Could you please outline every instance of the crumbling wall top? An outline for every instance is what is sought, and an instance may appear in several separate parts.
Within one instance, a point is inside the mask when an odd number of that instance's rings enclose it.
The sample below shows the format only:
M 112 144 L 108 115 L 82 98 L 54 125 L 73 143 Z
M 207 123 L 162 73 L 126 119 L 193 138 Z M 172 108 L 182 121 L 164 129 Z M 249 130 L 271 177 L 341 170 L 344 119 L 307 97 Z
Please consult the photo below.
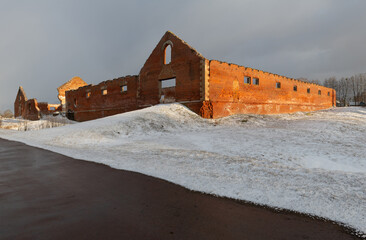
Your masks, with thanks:
M 57 88 L 57 89 L 59 93 L 58 97 L 61 103 L 61 104 L 65 104 L 65 92 L 69 90 L 72 90 L 77 89 L 80 87 L 88 85 L 88 84 L 79 77 L 77 76 L 74 77 L 69 80 L 69 81 Z

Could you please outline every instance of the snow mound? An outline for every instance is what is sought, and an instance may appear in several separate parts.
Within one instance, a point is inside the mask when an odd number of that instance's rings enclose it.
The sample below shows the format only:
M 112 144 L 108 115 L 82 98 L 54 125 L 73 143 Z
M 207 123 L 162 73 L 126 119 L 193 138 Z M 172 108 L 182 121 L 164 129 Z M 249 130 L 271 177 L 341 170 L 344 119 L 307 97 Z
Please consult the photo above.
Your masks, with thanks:
M 49 143 L 55 145 L 59 144 L 64 146 L 67 145 L 76 145 L 112 144 L 117 140 L 122 141 L 127 138 L 135 138 L 141 136 L 159 136 L 173 132 L 178 132 L 200 128 L 210 121 L 202 118 L 181 104 L 165 104 L 154 106 L 140 110 L 119 114 L 99 119 L 79 123 L 74 125 L 46 130 Z M 45 131 L 39 131 L 42 133 Z

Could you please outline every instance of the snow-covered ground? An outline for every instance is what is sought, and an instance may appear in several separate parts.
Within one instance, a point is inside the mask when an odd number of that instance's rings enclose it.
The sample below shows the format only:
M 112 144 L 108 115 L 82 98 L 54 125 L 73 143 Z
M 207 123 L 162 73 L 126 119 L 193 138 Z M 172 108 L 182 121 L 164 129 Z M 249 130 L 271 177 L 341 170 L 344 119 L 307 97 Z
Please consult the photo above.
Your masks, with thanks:
M 23 142 L 67 155 L 76 158 L 103 163 L 115 168 L 134 171 L 168 180 L 194 190 L 306 213 L 338 221 L 366 233 L 366 108 L 339 108 L 309 113 L 298 113 L 267 116 L 253 115 L 238 115 L 215 120 L 205 120 L 178 104 L 167 104 L 100 119 L 56 128 L 22 132 L 9 130 L 0 130 L 0 137 Z
M 44 116 L 41 120 L 37 121 L 32 121 L 19 118 L 0 118 L 0 128 L 5 129 L 24 131 L 38 130 L 48 128 L 58 127 L 74 123 L 74 122 L 69 120 L 65 117 L 59 116 Z

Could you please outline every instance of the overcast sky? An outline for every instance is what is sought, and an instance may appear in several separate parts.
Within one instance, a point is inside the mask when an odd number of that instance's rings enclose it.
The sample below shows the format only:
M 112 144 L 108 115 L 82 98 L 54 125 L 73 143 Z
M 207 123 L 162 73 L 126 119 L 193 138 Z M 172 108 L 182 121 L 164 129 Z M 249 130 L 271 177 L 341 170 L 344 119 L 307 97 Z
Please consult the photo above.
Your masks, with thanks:
M 309 0 L 305 1 L 283 0 L 189 0 L 182 1 L 164 0 L 136 0 L 132 1 L 114 0 L 31 0 L 0 0 L 0 110 L 13 109 L 13 105 L 19 85 L 23 86 L 28 97 L 52 103 L 58 103 L 56 88 L 75 76 L 79 76 L 89 83 L 96 83 L 121 76 L 137 74 L 147 58 L 164 33 L 169 30 L 175 33 L 207 58 L 230 62 L 294 78 L 303 77 L 320 80 L 332 76 L 340 77 L 366 72 L 366 0 Z

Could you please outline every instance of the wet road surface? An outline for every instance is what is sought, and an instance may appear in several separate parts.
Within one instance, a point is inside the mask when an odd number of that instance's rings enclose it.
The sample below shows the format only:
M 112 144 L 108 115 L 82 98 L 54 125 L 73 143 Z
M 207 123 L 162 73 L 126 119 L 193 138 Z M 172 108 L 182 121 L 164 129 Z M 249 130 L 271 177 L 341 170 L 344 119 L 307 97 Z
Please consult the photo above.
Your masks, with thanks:
M 228 199 L 219 198 L 191 191 L 166 181 L 136 173 L 113 169 L 104 165 L 74 159 L 42 149 L 31 147 L 21 143 L 0 139 L 0 239 L 142 239 L 150 240 L 157 239 L 301 239 L 359 239 L 347 233 L 344 228 L 332 223 L 289 212 L 280 212 Z

